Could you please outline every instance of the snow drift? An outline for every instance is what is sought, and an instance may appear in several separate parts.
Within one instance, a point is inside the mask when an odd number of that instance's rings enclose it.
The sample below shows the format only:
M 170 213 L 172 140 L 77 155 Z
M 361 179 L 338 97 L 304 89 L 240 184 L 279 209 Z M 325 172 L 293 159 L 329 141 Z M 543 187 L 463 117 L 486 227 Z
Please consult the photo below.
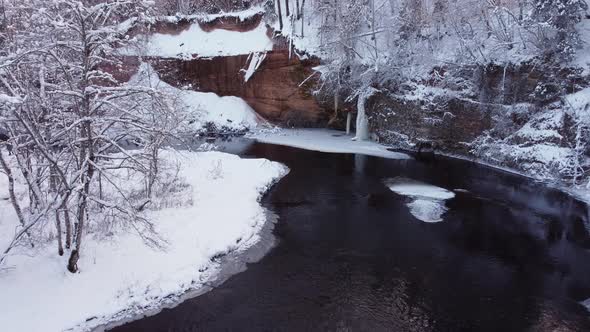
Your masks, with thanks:
M 214 93 L 196 92 L 197 91 L 178 89 L 162 81 L 155 70 L 148 64 L 142 63 L 139 68 L 137 73 L 131 79 L 129 84 L 150 87 L 154 88 L 161 91 L 167 95 L 168 102 L 172 104 L 174 108 L 180 108 L 186 117 L 186 124 L 193 131 L 199 131 L 209 124 L 213 124 L 219 128 L 227 128 L 235 130 L 251 129 L 257 126 L 259 122 L 259 117 L 251 107 L 241 98 L 232 96 L 227 96 L 221 97 Z

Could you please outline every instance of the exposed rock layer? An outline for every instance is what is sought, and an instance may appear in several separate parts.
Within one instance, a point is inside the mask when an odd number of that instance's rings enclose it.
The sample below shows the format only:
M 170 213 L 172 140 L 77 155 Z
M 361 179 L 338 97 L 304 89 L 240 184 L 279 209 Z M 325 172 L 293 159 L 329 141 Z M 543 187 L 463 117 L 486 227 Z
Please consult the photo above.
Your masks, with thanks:
M 327 119 L 327 113 L 316 101 L 311 92 L 317 81 L 313 78 L 302 84 L 313 72 L 311 68 L 319 63 L 318 59 L 302 60 L 295 56 L 290 59 L 288 50 L 276 50 L 268 52 L 262 64 L 248 81 L 244 81 L 244 71 L 248 66 L 249 55 L 243 55 L 193 59 L 189 60 L 173 59 L 151 59 L 152 64 L 163 80 L 172 85 L 179 86 L 190 86 L 197 91 L 208 92 L 213 92 L 221 96 L 237 96 L 242 98 L 258 113 L 266 119 L 272 122 L 289 126 L 315 126 L 325 123 Z
M 443 72 L 444 78 L 437 81 L 415 82 L 418 84 L 399 87 L 398 91 L 383 90 L 370 98 L 367 106 L 371 129 L 378 140 L 403 148 L 410 148 L 423 141 L 431 142 L 438 150 L 472 157 L 498 165 L 514 168 L 536 177 L 567 178 L 572 176 L 571 167 L 578 157 L 572 147 L 576 145 L 576 127 L 572 118 L 574 113 L 562 101 L 564 96 L 578 91 L 589 85 L 588 78 L 581 75 L 581 71 L 552 65 L 540 61 L 535 65 L 527 63 L 502 67 L 493 64 L 485 67 L 461 68 L 451 72 Z
M 273 123 L 288 126 L 321 126 L 327 123 L 329 111 L 319 103 L 312 94 L 317 82 L 312 67 L 319 65 L 319 59 L 314 58 L 302 60 L 293 52 L 288 51 L 291 47 L 285 37 L 276 35 L 271 28 L 267 26 L 267 34 L 273 40 L 273 50 L 267 53 L 260 66 L 246 83 L 244 73 L 248 67 L 250 55 L 221 56 L 210 58 L 200 58 L 197 53 L 194 59 L 158 58 L 145 58 L 157 71 L 161 79 L 173 86 L 192 89 L 203 92 L 212 92 L 222 96 L 234 96 L 241 97 L 261 116 Z M 237 17 L 219 17 L 209 21 L 204 21 L 197 19 L 181 19 L 175 22 L 165 21 L 157 22 L 149 29 L 149 33 L 157 33 L 174 35 L 189 28 L 191 24 L 199 24 L 200 28 L 208 32 L 218 29 L 240 32 L 251 31 L 263 23 L 263 14 L 259 13 L 244 19 Z M 138 64 L 137 58 L 126 59 L 126 69 L 114 71 L 114 76 L 121 81 L 128 79 Z M 141 33 L 141 28 L 137 27 L 131 34 Z

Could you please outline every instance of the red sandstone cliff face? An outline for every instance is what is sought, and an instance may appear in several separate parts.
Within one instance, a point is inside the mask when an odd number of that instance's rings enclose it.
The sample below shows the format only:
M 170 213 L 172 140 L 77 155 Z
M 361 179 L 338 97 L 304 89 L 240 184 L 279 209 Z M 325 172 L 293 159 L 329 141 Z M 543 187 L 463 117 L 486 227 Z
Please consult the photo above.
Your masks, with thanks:
M 313 74 L 312 67 L 318 64 L 317 60 L 301 60 L 295 57 L 289 60 L 288 49 L 269 52 L 261 65 L 248 82 L 244 82 L 244 75 L 242 69 L 247 68 L 249 55 L 228 56 L 205 59 L 182 60 L 178 59 L 152 59 L 152 65 L 158 72 L 162 80 L 174 86 L 185 86 L 189 84 L 197 91 L 212 92 L 222 96 L 237 96 L 242 98 L 258 113 L 266 119 L 272 122 L 289 126 L 314 126 L 327 121 L 328 115 L 327 111 L 321 108 L 311 93 L 316 82 L 313 78 L 308 80 L 302 86 L 301 83 Z
M 320 105 L 311 93 L 317 82 L 316 76 L 308 79 L 313 73 L 312 67 L 319 65 L 319 59 L 301 60 L 293 53 L 293 57 L 289 59 L 289 46 L 284 37 L 273 37 L 273 51 L 268 52 L 264 60 L 252 77 L 245 83 L 243 70 L 247 69 L 249 55 L 223 56 L 211 58 L 196 58 L 191 60 L 159 58 L 144 58 L 144 62 L 148 60 L 157 71 L 162 80 L 173 86 L 184 87 L 190 84 L 195 91 L 212 92 L 222 96 L 237 96 L 242 98 L 261 116 L 274 123 L 289 126 L 316 126 L 327 123 L 330 113 Z M 221 29 L 239 32 L 250 31 L 264 23 L 262 13 L 242 20 L 236 17 L 223 17 L 207 22 L 197 22 L 204 31 L 210 32 L 217 29 Z M 176 23 L 158 22 L 149 29 L 150 33 L 159 33 L 175 35 L 189 28 L 195 21 L 181 20 Z M 128 58 L 126 62 L 126 69 L 113 74 L 119 79 L 123 80 L 129 77 L 136 68 L 138 63 L 136 58 Z M 274 31 L 268 27 L 268 36 L 274 36 Z M 137 28 L 135 33 L 140 33 Z

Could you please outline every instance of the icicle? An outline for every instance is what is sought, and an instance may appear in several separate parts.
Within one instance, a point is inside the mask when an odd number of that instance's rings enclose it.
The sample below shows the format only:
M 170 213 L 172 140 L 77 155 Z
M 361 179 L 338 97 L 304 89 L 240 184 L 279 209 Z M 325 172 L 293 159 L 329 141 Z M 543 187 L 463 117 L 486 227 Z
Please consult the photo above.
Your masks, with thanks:
M 369 138 L 368 120 L 367 118 L 365 106 L 366 100 L 376 92 L 379 91 L 371 87 L 367 87 L 358 95 L 357 110 L 356 135 L 352 140 L 368 140 Z
M 505 84 L 506 74 L 508 64 L 505 64 L 503 72 L 502 87 L 502 97 L 504 101 Z
M 293 44 L 293 40 L 295 32 L 294 25 L 295 24 L 294 20 L 295 16 L 293 14 L 291 17 L 291 31 L 289 37 L 289 61 L 291 60 L 292 54 Z
M 346 128 L 346 134 L 349 135 L 350 133 L 351 125 L 352 115 L 350 111 L 348 113 L 347 111 Z

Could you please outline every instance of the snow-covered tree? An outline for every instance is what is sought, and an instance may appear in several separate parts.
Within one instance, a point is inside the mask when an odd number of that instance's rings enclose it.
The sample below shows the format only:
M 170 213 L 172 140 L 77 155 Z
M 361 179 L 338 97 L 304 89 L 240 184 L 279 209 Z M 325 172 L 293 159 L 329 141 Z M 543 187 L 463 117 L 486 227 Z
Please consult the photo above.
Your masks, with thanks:
M 535 0 L 533 10 L 533 18 L 539 26 L 539 34 L 546 52 L 549 56 L 555 54 L 565 59 L 569 59 L 575 52 L 580 43 L 579 34 L 575 27 L 577 23 L 579 23 L 588 7 L 586 0 Z M 547 26 L 551 28 L 543 28 Z
M 51 2 L 31 1 L 36 11 L 17 6 L 12 7 L 32 24 L 17 30 L 17 34 L 29 43 L 14 42 L 13 52 L 5 57 L 0 65 L 0 80 L 3 84 L 1 93 L 20 103 L 4 104 L 3 114 L 8 120 L 12 146 L 18 167 L 26 181 L 31 195 L 31 203 L 22 216 L 23 231 L 32 228 L 36 223 L 54 218 L 56 224 L 59 253 L 63 252 L 61 233 L 66 232 L 65 248 L 71 248 L 67 269 L 76 273 L 84 236 L 91 221 L 97 224 L 115 221 L 133 227 L 149 244 L 157 246 L 159 242 L 150 222 L 142 216 L 142 211 L 149 205 L 158 173 L 158 150 L 178 125 L 180 118 L 161 98 L 160 92 L 150 87 L 119 82 L 113 74 L 124 65 L 116 51 L 126 45 L 128 22 L 143 19 L 152 2 L 140 0 L 84 1 L 56 0 Z M 120 176 L 122 170 L 145 182 L 144 188 L 139 194 L 122 187 Z M 19 232 L 11 246 L 16 244 L 25 235 Z M 109 188 L 109 195 L 103 195 L 104 188 Z

